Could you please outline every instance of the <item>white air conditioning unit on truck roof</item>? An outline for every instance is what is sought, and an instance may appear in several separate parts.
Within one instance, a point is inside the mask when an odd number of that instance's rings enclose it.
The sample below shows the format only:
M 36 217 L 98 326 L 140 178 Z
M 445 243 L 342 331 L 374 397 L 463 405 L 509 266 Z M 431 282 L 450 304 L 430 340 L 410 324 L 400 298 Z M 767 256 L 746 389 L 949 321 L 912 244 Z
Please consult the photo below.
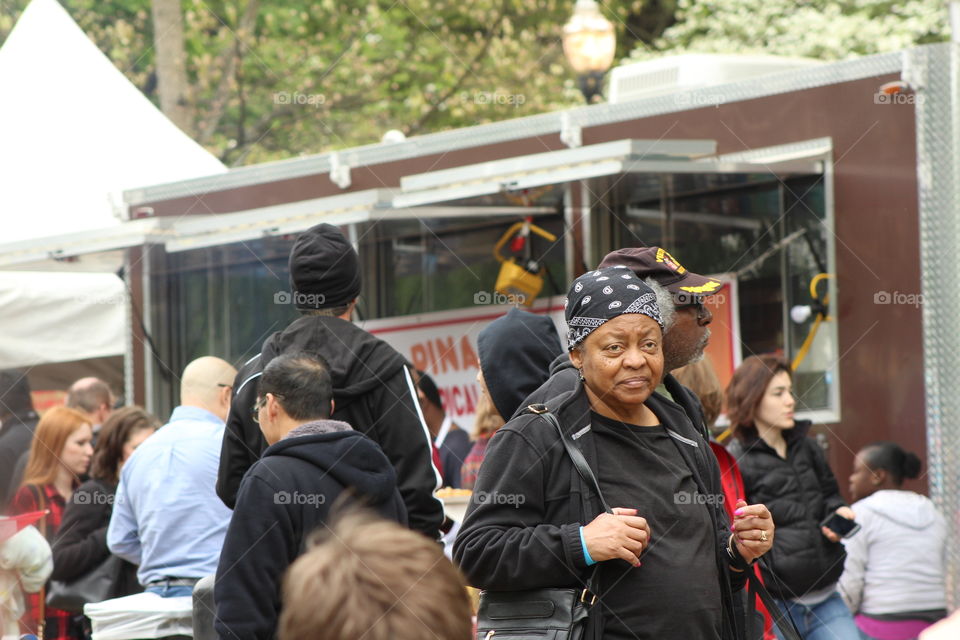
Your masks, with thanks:
M 622 65 L 612 69 L 610 78 L 609 103 L 619 103 L 755 78 L 763 75 L 820 65 L 821 61 L 807 58 L 714 54 L 684 54 Z

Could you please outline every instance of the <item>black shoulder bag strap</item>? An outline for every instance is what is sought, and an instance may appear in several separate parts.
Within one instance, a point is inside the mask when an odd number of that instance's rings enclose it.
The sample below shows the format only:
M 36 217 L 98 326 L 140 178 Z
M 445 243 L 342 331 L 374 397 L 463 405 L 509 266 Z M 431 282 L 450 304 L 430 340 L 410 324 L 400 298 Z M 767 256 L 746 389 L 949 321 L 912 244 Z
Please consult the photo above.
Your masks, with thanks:
M 785 640 L 804 640 L 792 619 L 777 604 L 767 590 L 757 574 L 753 565 L 744 564 L 747 575 L 747 630 L 748 638 L 755 638 L 762 637 L 762 628 L 760 634 L 756 634 L 753 626 L 756 622 L 756 597 L 760 598 Z
M 530 412 L 538 415 L 554 426 L 563 445 L 574 466 L 583 480 L 594 490 L 605 512 L 612 514 L 612 510 L 604 499 L 597 480 L 580 450 L 566 437 L 561 426 L 556 418 L 544 404 L 532 404 L 527 407 Z
M 529 412 L 536 414 L 554 426 L 562 443 L 576 470 L 584 481 L 596 494 L 605 512 L 612 514 L 612 510 L 604 499 L 597 480 L 580 450 L 566 437 L 558 420 L 544 404 L 533 404 L 526 407 Z M 596 600 L 600 563 L 596 563 L 587 582 L 587 590 L 592 597 L 592 605 Z

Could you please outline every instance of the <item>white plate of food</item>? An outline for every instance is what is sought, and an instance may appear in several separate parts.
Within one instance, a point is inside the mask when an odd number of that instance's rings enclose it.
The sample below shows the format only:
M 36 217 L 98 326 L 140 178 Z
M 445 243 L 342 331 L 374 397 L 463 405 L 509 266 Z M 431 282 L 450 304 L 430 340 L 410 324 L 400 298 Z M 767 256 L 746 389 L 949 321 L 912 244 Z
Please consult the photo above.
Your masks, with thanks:
M 473 491 L 462 489 L 455 489 L 448 487 L 436 491 L 436 496 L 442 500 L 447 517 L 458 522 L 462 522 Z

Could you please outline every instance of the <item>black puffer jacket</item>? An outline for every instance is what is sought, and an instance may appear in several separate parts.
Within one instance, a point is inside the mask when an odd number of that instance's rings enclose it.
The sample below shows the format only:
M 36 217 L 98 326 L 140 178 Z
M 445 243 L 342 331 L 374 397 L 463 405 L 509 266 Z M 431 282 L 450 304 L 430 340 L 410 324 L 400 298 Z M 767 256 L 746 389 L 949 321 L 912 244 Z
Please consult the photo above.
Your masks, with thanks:
M 806 436 L 812 423 L 799 420 L 795 427 L 784 434 L 787 444 L 787 459 L 780 458 L 776 451 L 758 437 L 746 442 L 734 441 L 727 447 L 738 461 L 744 482 L 748 503 L 764 503 L 772 514 L 776 528 L 776 539 L 772 549 L 764 558 L 769 571 L 764 571 L 766 587 L 775 598 L 792 599 L 813 591 L 826 588 L 838 581 L 843 569 L 845 554 L 842 544 L 829 542 L 822 534 L 819 524 L 827 515 L 845 504 L 839 492 L 836 480 L 816 442 Z

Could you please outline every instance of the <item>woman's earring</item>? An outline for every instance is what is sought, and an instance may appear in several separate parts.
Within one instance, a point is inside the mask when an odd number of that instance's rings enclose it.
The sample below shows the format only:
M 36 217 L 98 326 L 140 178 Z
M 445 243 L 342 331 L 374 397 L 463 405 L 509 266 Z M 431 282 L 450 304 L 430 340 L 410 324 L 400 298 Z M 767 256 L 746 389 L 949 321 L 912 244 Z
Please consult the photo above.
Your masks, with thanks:
M 578 369 L 578 377 L 580 382 L 584 382 L 585 380 L 582 369 Z

